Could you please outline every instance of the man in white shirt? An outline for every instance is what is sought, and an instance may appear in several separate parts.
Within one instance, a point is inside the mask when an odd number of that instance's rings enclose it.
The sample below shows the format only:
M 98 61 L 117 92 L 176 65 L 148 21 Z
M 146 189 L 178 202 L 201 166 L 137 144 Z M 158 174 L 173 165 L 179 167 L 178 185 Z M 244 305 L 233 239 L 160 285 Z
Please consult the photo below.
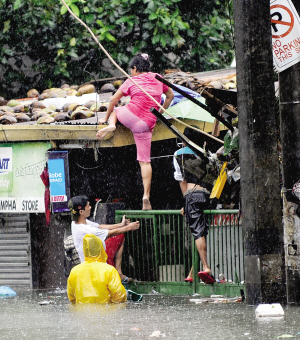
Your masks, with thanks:
M 121 223 L 109 225 L 100 225 L 87 219 L 90 215 L 91 207 L 87 196 L 75 196 L 68 201 L 68 206 L 71 212 L 72 222 L 71 228 L 75 247 L 78 252 L 81 262 L 84 262 L 83 245 L 83 239 L 85 235 L 92 234 L 100 238 L 107 253 L 108 257 L 107 263 L 113 265 L 117 270 L 121 278 L 122 282 L 127 283 L 130 279 L 123 274 L 121 268 L 122 255 L 124 243 L 124 233 L 130 231 L 139 229 L 140 225 L 139 221 L 131 222 L 126 219 L 124 215 Z
M 210 196 L 211 184 L 207 179 L 206 161 L 204 156 L 201 158 L 192 151 L 189 147 L 184 144 L 182 149 L 176 151 L 174 155 L 173 162 L 175 168 L 174 177 L 179 183 L 185 202 L 184 213 L 186 217 L 186 222 L 195 240 L 196 247 L 198 251 L 203 267 L 203 271 L 198 271 L 198 276 L 204 283 L 213 284 L 215 280 L 211 272 L 211 269 L 207 260 L 206 237 L 208 233 L 209 225 L 203 210 L 208 209 L 210 202 Z M 184 135 L 197 145 L 201 146 L 204 142 L 202 135 L 198 132 L 188 127 L 184 131 Z M 188 282 L 193 282 L 193 269 L 192 267 L 189 274 L 185 281 Z

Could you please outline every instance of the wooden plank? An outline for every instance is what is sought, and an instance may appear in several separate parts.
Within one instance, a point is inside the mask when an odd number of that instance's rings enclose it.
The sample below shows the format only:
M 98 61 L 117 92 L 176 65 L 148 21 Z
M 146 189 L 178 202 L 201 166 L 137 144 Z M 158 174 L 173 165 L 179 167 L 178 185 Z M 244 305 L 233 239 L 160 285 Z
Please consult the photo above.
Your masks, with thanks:
M 96 138 L 96 133 L 98 129 L 98 125 L 21 125 L 0 125 L 0 142 L 41 141 L 59 141 L 77 144 L 83 144 L 87 147 L 119 147 L 134 144 L 133 136 L 131 131 L 122 125 L 118 125 L 114 135 L 111 139 L 104 141 L 98 141 Z M 175 138 L 175 137 L 162 123 L 158 121 L 153 132 L 153 141 L 156 141 Z M 179 119 L 189 125 L 192 124 L 198 126 L 205 131 L 208 132 L 212 131 L 213 124 L 189 119 Z M 186 127 L 176 121 L 172 120 L 173 125 L 177 127 L 181 132 Z M 104 129 L 105 125 L 99 127 Z

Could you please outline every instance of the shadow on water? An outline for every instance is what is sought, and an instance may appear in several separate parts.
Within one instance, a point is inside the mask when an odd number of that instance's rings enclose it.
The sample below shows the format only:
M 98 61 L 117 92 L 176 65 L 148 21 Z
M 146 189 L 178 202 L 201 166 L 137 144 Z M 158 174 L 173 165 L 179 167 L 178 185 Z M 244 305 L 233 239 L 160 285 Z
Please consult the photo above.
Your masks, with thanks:
M 240 303 L 217 303 L 196 304 L 190 301 L 190 297 L 186 296 L 174 297 L 159 295 L 145 295 L 143 302 L 139 303 L 128 302 L 124 304 L 112 305 L 71 305 L 64 290 L 21 291 L 16 298 L 0 299 L 0 340 L 13 339 L 28 339 L 32 340 L 49 339 L 53 340 L 60 339 L 151 339 L 159 338 L 178 339 L 276 339 L 285 333 L 300 338 L 297 334 L 300 330 L 300 307 L 284 307 L 285 316 L 281 318 L 266 319 L 256 320 L 255 315 L 255 307 Z M 40 305 L 41 302 L 50 304 Z

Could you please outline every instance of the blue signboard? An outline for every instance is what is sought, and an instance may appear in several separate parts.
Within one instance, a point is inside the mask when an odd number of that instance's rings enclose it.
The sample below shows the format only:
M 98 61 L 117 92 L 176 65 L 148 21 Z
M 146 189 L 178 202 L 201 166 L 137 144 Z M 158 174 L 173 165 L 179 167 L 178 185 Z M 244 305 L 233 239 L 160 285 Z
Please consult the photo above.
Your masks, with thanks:
M 49 159 L 48 161 L 49 179 L 51 194 L 51 196 L 66 196 L 65 174 L 64 167 L 64 160 L 62 159 Z
M 68 155 L 68 151 L 50 151 L 47 153 L 48 157 L 48 165 L 49 177 L 50 191 L 52 207 L 53 212 L 58 212 L 69 211 L 68 206 L 68 201 L 70 198 L 70 185 L 69 174 Z

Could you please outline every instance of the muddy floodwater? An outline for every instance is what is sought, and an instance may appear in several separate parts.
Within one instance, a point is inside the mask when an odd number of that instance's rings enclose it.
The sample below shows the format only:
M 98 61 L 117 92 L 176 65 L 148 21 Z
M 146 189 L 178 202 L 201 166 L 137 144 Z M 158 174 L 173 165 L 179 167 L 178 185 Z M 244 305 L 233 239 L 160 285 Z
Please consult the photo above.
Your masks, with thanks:
M 284 307 L 285 316 L 281 318 L 262 318 L 258 321 L 255 316 L 255 306 L 249 306 L 244 303 L 211 303 L 197 304 L 190 302 L 191 296 L 174 297 L 159 295 L 145 295 L 143 301 L 139 303 L 128 302 L 124 304 L 114 305 L 70 305 L 65 290 L 51 290 L 47 291 L 34 291 L 18 292 L 18 296 L 14 298 L 0 299 L 0 340 L 23 339 L 37 340 L 46 339 L 52 340 L 61 339 L 92 339 L 155 339 L 159 338 L 170 339 L 255 339 L 259 340 L 288 338 L 288 334 L 300 340 L 300 307 L 296 306 Z M 41 302 L 45 303 L 51 302 L 50 304 L 40 305 Z

